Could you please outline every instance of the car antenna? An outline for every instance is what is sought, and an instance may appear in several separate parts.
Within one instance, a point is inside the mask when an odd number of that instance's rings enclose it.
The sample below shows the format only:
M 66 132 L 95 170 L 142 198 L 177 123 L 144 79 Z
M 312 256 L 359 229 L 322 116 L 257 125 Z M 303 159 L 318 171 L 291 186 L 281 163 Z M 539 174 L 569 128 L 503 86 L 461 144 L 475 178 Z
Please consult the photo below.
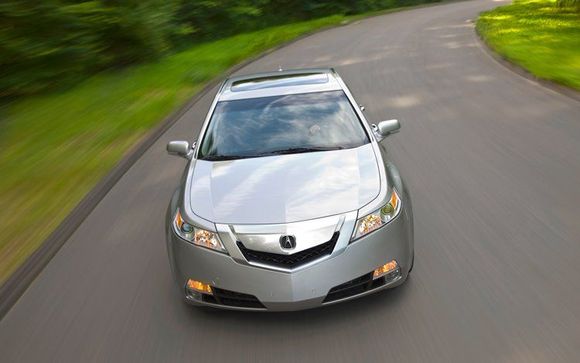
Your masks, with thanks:
M 278 71 L 281 72 L 283 71 L 283 69 L 281 65 L 278 66 Z

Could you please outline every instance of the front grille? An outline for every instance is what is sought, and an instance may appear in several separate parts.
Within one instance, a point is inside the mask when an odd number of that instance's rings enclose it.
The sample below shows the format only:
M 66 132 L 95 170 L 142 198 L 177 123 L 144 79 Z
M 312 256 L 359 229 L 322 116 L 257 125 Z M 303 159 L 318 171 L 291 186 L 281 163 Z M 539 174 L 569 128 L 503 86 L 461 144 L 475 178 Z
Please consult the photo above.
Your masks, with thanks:
M 216 287 L 212 287 L 213 296 L 209 295 L 203 294 L 202 299 L 204 302 L 235 307 L 255 308 L 264 309 L 266 308 L 264 306 L 255 296 L 217 288 Z
M 373 280 L 373 273 L 371 272 L 364 275 L 332 288 L 327 295 L 323 303 L 339 300 L 345 298 L 363 293 L 381 286 L 385 284 L 385 278 L 383 277 Z
M 245 258 L 250 262 L 256 262 L 278 267 L 287 268 L 291 269 L 303 265 L 320 258 L 331 254 L 335 246 L 338 239 L 339 233 L 335 232 L 329 241 L 305 250 L 289 255 L 278 254 L 252 250 L 246 248 L 242 243 L 238 241 L 237 244 Z

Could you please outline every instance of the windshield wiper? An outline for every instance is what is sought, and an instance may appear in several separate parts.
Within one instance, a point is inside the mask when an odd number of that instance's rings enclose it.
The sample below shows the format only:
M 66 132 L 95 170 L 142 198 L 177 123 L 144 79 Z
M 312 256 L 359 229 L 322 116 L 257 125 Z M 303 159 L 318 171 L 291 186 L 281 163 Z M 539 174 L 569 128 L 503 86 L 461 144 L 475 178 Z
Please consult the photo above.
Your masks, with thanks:
M 240 155 L 207 155 L 202 157 L 202 160 L 211 161 L 220 161 L 241 159 L 259 157 L 273 155 L 293 154 L 302 153 L 313 152 L 328 151 L 345 149 L 345 147 L 339 146 L 334 147 L 300 147 L 277 150 L 256 154 Z
M 229 155 L 207 155 L 202 158 L 202 160 L 211 161 L 218 161 L 233 160 L 247 158 L 252 156 Z
M 314 152 L 325 151 L 340 150 L 345 148 L 340 146 L 336 146 L 334 147 L 298 147 L 272 151 L 259 154 L 259 156 L 272 155 L 277 155 L 290 154 L 301 153 Z

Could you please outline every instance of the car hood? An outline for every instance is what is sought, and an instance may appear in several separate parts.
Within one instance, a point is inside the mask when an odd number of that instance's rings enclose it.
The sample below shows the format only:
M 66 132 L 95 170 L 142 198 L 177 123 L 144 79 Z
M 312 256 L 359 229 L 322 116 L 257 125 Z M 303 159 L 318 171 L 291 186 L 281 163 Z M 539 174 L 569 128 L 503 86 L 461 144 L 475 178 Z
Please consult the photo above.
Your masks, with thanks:
M 214 162 L 198 160 L 193 169 L 189 192 L 189 201 L 192 211 L 200 217 L 216 223 L 227 224 L 274 224 L 294 222 L 338 214 L 359 209 L 377 197 L 380 189 L 380 175 L 376 158 L 371 143 L 357 148 L 332 151 L 304 153 Z

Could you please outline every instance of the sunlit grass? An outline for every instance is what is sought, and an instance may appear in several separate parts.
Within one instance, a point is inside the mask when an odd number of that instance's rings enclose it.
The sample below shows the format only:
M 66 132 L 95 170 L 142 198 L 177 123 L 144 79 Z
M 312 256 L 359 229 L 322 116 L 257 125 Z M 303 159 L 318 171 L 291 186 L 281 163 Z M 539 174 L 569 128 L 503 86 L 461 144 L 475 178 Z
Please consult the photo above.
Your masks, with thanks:
M 98 75 L 69 91 L 29 99 L 0 107 L 0 283 L 6 279 L 41 243 L 67 215 L 82 198 L 119 160 L 123 155 L 157 123 L 195 94 L 205 83 L 240 61 L 278 44 L 310 31 L 345 21 L 344 16 L 333 16 L 312 21 L 276 27 L 196 46 L 155 63 Z
M 554 81 L 580 90 L 580 12 L 575 8 L 559 8 L 554 1 L 546 0 L 516 0 L 513 4 L 496 8 L 490 11 L 482 13 L 477 22 L 477 30 L 493 49 L 507 59 L 522 66 L 536 76 L 545 79 Z

